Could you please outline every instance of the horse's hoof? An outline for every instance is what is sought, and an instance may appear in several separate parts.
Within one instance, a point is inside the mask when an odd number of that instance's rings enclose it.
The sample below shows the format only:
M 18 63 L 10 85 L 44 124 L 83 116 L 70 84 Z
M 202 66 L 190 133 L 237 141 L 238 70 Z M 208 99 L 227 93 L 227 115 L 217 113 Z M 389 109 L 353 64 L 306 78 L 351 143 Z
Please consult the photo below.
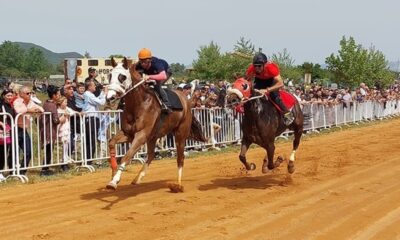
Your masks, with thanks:
M 174 193 L 184 192 L 184 187 L 182 185 L 174 183 L 169 183 L 168 186 L 171 192 Z
M 106 189 L 107 189 L 115 191 L 117 188 L 117 184 L 112 181 L 111 181 L 107 184 Z
M 141 183 L 135 180 L 131 182 L 131 185 L 139 185 Z
M 246 169 L 252 171 L 256 170 L 256 166 L 257 168 L 256 164 L 252 163 L 250 163 L 250 169 Z
M 266 174 L 270 171 L 268 167 L 263 167 L 262 169 L 262 173 L 265 174 Z
M 294 173 L 295 170 L 295 166 L 293 161 L 289 161 L 287 168 L 288 168 L 288 173 L 290 173 L 290 174 Z
M 278 157 L 277 159 L 274 163 L 274 168 L 278 168 L 284 161 L 283 157 L 279 156 Z

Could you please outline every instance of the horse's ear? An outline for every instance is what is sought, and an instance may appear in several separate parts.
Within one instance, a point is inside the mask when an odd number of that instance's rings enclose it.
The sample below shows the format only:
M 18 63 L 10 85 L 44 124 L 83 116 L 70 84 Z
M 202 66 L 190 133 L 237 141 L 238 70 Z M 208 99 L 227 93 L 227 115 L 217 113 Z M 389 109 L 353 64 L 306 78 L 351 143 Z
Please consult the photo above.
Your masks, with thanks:
M 126 69 L 128 69 L 128 61 L 126 57 L 124 57 L 123 62 L 123 67 Z
M 111 60 L 111 64 L 114 69 L 117 65 L 117 64 L 112 56 Z

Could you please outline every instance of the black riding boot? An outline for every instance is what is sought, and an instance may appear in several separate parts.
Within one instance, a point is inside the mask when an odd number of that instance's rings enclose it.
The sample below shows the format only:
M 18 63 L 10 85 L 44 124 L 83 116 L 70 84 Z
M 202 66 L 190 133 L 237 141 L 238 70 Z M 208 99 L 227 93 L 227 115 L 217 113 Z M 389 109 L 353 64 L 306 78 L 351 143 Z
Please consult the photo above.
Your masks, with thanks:
M 169 101 L 168 96 L 165 91 L 161 86 L 161 83 L 157 83 L 154 87 L 154 88 L 157 92 L 161 99 L 164 104 L 164 106 L 162 106 L 163 110 L 167 111 L 169 112 L 171 107 L 172 107 Z
M 280 107 L 283 113 L 284 120 L 284 124 L 287 126 L 289 126 L 294 121 L 294 117 L 292 113 L 286 107 L 280 97 L 280 95 L 278 91 L 275 91 L 270 93 L 270 96 L 275 103 Z

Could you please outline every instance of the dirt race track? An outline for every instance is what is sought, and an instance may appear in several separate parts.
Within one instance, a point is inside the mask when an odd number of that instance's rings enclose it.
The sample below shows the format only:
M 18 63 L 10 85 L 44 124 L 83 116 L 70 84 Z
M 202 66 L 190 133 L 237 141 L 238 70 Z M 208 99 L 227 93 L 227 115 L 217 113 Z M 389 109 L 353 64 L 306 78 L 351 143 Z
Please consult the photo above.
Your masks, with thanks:
M 31 184 L 0 187 L 0 239 L 242 239 L 400 239 L 400 118 L 370 124 L 358 127 L 303 139 L 297 155 L 296 172 L 290 177 L 286 172 L 286 163 L 273 172 L 263 175 L 261 171 L 261 163 L 265 153 L 259 148 L 251 149 L 247 158 L 256 163 L 258 168 L 249 174 L 243 171 L 237 152 L 218 154 L 187 159 L 184 171 L 185 193 L 171 194 L 166 185 L 176 178 L 176 165 L 174 160 L 158 161 L 153 163 L 142 185 L 134 186 L 130 183 L 139 169 L 139 165 L 132 166 L 125 172 L 116 192 L 105 191 L 104 187 L 108 180 L 110 172 L 105 169 L 93 174 L 85 174 L 71 178 Z M 291 148 L 290 142 L 277 144 L 277 154 L 289 156 Z

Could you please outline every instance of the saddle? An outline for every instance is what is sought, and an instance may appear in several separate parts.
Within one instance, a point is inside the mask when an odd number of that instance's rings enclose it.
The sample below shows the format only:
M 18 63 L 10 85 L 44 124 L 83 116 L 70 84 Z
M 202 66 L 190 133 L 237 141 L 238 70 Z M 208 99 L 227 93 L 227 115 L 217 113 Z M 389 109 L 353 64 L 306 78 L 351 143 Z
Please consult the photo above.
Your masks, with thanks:
M 172 111 L 182 111 L 183 109 L 182 103 L 181 102 L 178 96 L 173 90 L 167 88 L 163 90 L 166 92 L 166 93 L 168 97 L 170 105 L 171 105 L 170 108 Z M 166 109 L 165 103 L 162 100 L 161 96 L 156 92 L 152 86 L 152 89 L 154 93 L 162 108 L 162 109 Z M 151 83 L 150 81 L 150 85 L 153 85 L 152 81 Z
M 281 90 L 279 91 L 280 97 L 283 103 L 290 112 L 291 110 L 295 104 L 297 100 L 296 99 L 292 94 L 284 90 Z M 269 99 L 271 99 L 271 102 L 276 108 L 281 114 L 282 112 L 282 111 L 278 104 L 273 101 L 269 96 L 269 94 L 265 96 Z

